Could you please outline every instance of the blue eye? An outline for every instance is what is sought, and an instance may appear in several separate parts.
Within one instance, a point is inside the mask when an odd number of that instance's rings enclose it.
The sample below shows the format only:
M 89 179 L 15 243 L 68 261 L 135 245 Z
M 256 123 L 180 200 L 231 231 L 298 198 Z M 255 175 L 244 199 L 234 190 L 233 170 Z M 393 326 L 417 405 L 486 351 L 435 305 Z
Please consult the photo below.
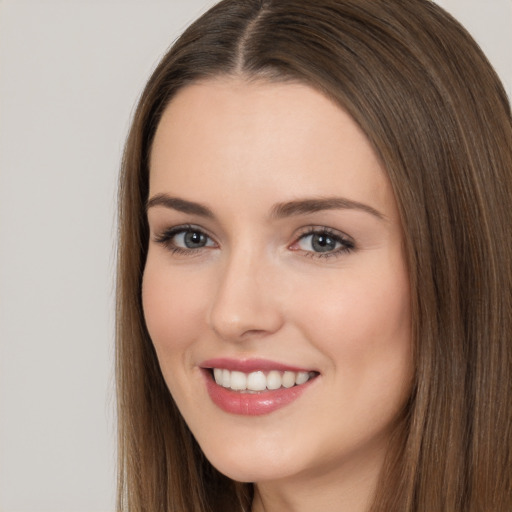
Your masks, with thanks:
M 345 253 L 353 250 L 355 246 L 353 242 L 340 233 L 336 233 L 326 228 L 315 228 L 315 229 L 303 234 L 291 248 L 307 252 L 312 256 L 334 256 L 340 253 Z
M 174 252 L 181 253 L 193 252 L 193 251 L 208 247 L 216 247 L 215 242 L 206 234 L 201 229 L 191 226 L 178 226 L 167 230 L 155 238 L 155 241 L 165 246 Z
M 342 244 L 333 237 L 329 235 L 320 233 L 314 233 L 303 237 L 299 242 L 299 247 L 303 250 L 312 250 L 316 252 L 322 253 L 336 250 Z
M 195 249 L 204 247 L 208 245 L 209 241 L 208 236 L 201 232 L 196 230 L 186 230 L 188 231 L 183 231 L 174 235 L 174 244 L 178 247 L 191 249 Z

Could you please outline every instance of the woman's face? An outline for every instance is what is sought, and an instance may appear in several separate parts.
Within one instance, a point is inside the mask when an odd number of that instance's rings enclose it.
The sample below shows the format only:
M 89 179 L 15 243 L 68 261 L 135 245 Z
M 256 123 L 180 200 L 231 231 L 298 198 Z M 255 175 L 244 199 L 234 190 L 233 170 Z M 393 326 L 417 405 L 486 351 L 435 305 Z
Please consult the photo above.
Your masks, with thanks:
M 151 155 L 148 212 L 150 231 L 149 249 L 143 282 L 143 302 L 146 321 L 167 385 L 182 414 L 208 459 L 222 472 L 235 480 L 260 482 L 331 478 L 336 472 L 378 472 L 393 424 L 409 395 L 412 374 L 409 282 L 402 247 L 402 234 L 395 200 L 387 177 L 365 135 L 344 111 L 309 86 L 287 83 L 248 82 L 227 78 L 207 81 L 183 88 L 168 106 L 157 130 Z

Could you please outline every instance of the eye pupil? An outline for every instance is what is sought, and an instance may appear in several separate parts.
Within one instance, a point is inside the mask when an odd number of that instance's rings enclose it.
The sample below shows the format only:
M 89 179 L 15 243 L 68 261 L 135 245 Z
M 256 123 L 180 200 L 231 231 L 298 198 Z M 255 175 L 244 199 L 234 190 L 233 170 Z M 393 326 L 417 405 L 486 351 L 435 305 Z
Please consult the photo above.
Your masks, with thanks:
M 195 231 L 187 231 L 184 236 L 184 243 L 187 248 L 193 248 L 204 247 L 207 241 L 206 236 L 202 233 Z
M 315 234 L 312 238 L 312 245 L 313 249 L 317 252 L 327 252 L 336 249 L 336 241 L 332 238 L 323 234 Z

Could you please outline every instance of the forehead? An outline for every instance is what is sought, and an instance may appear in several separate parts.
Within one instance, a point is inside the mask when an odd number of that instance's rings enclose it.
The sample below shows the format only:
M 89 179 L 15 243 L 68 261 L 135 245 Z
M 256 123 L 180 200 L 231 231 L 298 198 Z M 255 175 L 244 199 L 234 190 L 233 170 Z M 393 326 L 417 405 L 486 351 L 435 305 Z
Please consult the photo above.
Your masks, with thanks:
M 240 79 L 224 78 L 206 81 L 185 87 L 174 98 L 165 110 L 155 135 L 150 162 L 150 194 L 165 192 L 195 194 L 206 189 L 222 197 L 249 191 L 248 199 L 260 192 L 268 199 L 283 200 L 284 192 L 292 198 L 305 195 L 322 196 L 347 192 L 356 200 L 364 200 L 371 196 L 378 207 L 389 201 L 390 188 L 387 177 L 364 133 L 345 111 L 318 91 L 304 84 L 290 83 L 249 82 Z

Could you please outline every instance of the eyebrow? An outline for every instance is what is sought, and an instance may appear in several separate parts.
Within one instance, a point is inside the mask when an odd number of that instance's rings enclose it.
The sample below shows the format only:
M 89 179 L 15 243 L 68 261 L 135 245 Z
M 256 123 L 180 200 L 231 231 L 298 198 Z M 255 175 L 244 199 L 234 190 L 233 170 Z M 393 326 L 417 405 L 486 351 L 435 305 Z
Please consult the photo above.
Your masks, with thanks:
M 271 217 L 279 219 L 297 215 L 303 215 L 313 213 L 320 211 L 338 209 L 350 209 L 362 211 L 369 214 L 381 220 L 385 220 L 386 216 L 374 208 L 366 204 L 351 200 L 346 198 L 336 197 L 328 197 L 326 198 L 318 198 L 295 200 L 277 204 L 272 208 Z
M 208 218 L 214 218 L 213 212 L 205 206 L 198 203 L 170 196 L 166 194 L 157 194 L 148 200 L 146 204 L 146 211 L 155 206 L 161 206 L 179 211 L 183 213 L 196 215 Z
M 369 214 L 381 220 L 385 220 L 386 216 L 374 208 L 366 204 L 340 197 L 329 197 L 325 198 L 316 198 L 295 200 L 281 203 L 274 205 L 271 211 L 271 218 L 277 219 L 281 219 L 289 217 L 309 214 L 321 211 L 339 209 L 347 209 L 358 210 Z M 214 213 L 207 207 L 199 203 L 175 197 L 163 193 L 155 195 L 146 202 L 146 211 L 155 206 L 161 206 L 188 214 L 192 214 L 207 218 L 215 218 Z

